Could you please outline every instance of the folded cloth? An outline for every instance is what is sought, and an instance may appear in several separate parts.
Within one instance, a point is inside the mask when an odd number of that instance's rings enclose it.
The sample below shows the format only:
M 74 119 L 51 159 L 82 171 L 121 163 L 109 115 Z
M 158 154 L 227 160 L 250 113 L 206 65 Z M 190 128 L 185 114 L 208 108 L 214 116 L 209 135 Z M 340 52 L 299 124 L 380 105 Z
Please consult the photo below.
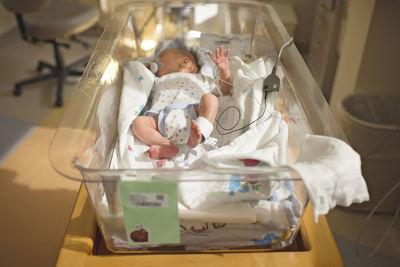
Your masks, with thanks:
M 327 214 L 329 210 L 333 208 L 337 205 L 348 206 L 353 203 L 358 203 L 369 200 L 369 196 L 366 184 L 361 172 L 361 162 L 359 154 L 352 149 L 348 144 L 339 139 L 325 136 L 311 135 L 307 135 L 301 145 L 298 159 L 295 164 L 287 165 L 295 170 L 302 178 L 307 189 L 313 209 L 316 222 L 320 214 Z
M 185 236 L 181 237 L 181 241 L 183 241 L 190 243 L 185 245 L 185 250 L 218 249 L 225 249 L 242 247 L 249 246 L 261 246 L 270 245 L 287 239 L 291 232 L 286 231 L 272 230 L 269 232 L 264 232 L 264 235 L 262 237 L 254 238 L 249 238 L 246 240 L 227 240 L 229 241 L 224 240 L 212 241 L 201 243 L 194 244 L 193 239 L 186 240 Z
M 180 202 L 191 210 L 208 210 L 222 204 L 236 203 L 243 201 L 261 200 L 270 198 L 275 190 L 279 187 L 279 182 L 261 181 L 250 182 L 248 181 L 241 181 L 239 176 L 233 175 L 227 177 L 226 181 L 217 181 L 222 178 L 220 174 L 208 174 L 207 177 L 210 181 L 202 182 L 182 182 L 178 184 Z M 239 212 L 233 208 L 233 213 Z
M 225 223 L 236 223 L 249 224 L 257 222 L 255 211 L 251 207 L 249 203 L 243 202 L 238 202 L 236 203 L 227 203 L 222 205 L 218 205 L 211 207 L 206 210 L 190 210 L 180 203 L 178 203 L 179 217 L 182 220 L 189 220 L 195 222 L 202 222 Z
M 181 245 L 195 245 L 204 244 L 206 245 L 212 242 L 219 242 L 225 244 L 231 242 L 259 240 L 263 240 L 267 234 L 274 233 L 279 236 L 283 231 L 257 224 L 236 224 L 214 223 L 203 223 L 187 221 L 182 221 L 181 219 L 180 224 Z
M 289 229 L 294 226 L 296 226 L 300 218 L 302 210 L 302 203 L 292 194 L 288 195 L 286 190 L 275 190 L 282 192 L 271 197 L 272 200 L 267 200 L 263 199 L 259 200 L 228 202 L 222 203 L 218 205 L 211 206 L 204 209 L 197 209 L 193 210 L 189 209 L 183 204 L 178 202 L 179 216 L 180 220 L 187 220 L 198 223 L 208 223 L 206 222 L 217 223 L 246 224 L 258 223 L 261 225 L 267 226 L 273 229 Z M 254 192 L 251 197 L 254 199 L 261 198 Z M 207 197 L 212 198 L 212 194 Z
M 286 229 L 290 227 L 295 227 L 298 223 L 300 219 L 302 208 L 302 203 L 293 195 L 286 200 L 277 202 L 273 201 L 263 200 L 257 202 L 253 207 L 255 211 L 258 224 L 259 223 L 270 227 L 273 229 Z

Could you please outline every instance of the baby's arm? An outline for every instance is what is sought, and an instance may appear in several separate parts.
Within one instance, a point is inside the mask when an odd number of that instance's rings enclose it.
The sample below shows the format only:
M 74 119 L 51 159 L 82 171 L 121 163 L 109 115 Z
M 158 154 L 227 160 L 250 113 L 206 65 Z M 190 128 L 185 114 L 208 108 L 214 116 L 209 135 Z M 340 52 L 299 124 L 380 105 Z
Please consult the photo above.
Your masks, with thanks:
M 217 47 L 215 50 L 215 58 L 211 53 L 209 57 L 213 60 L 217 67 L 220 73 L 220 77 L 221 81 L 220 82 L 221 90 L 224 95 L 228 94 L 230 91 L 230 83 L 229 85 L 230 79 L 229 58 L 230 49 L 227 49 L 224 55 L 223 46 L 221 45 L 219 49 Z

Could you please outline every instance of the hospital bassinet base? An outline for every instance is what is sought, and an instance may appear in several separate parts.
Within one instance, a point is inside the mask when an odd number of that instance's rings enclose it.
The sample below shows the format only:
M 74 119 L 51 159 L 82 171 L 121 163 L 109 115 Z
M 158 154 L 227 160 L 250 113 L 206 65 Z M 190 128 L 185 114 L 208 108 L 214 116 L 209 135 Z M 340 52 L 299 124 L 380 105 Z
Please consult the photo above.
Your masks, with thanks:
M 301 217 L 308 201 L 307 193 L 299 176 L 288 168 L 276 166 L 257 166 L 258 162 L 242 160 L 246 168 L 186 170 L 157 168 L 151 169 L 110 169 L 111 162 L 117 159 L 115 152 L 118 141 L 118 106 L 124 71 L 127 62 L 140 58 L 151 56 L 157 43 L 182 36 L 189 46 L 200 46 L 211 50 L 222 44 L 245 62 L 251 62 L 257 59 L 275 60 L 280 47 L 290 38 L 272 7 L 258 2 L 216 1 L 212 3 L 196 1 L 146 1 L 142 2 L 131 2 L 118 8 L 100 38 L 89 63 L 71 99 L 49 152 L 51 163 L 58 172 L 71 179 L 84 181 L 97 218 L 97 222 L 108 248 L 116 253 L 161 248 L 169 250 L 176 247 L 189 250 L 249 248 L 260 247 L 271 249 L 281 248 L 291 244 L 299 228 Z M 162 244 L 132 243 L 124 222 L 124 208 L 118 188 L 120 181 L 143 181 L 155 184 L 164 181 L 175 183 L 178 189 L 200 185 L 207 186 L 211 183 L 220 189 L 207 196 L 207 200 L 234 197 L 239 197 L 228 203 L 230 208 L 237 204 L 236 213 L 222 209 L 220 218 L 208 213 L 213 206 L 198 210 L 207 214 L 194 216 L 186 206 L 179 208 L 179 227 L 180 243 Z M 275 109 L 288 125 L 287 163 L 295 163 L 301 139 L 308 133 L 336 136 L 334 124 L 329 108 L 294 44 L 282 54 L 280 65 L 284 74 Z M 254 192 L 251 198 L 244 197 L 246 192 Z M 106 119 L 108 125 L 101 123 Z M 179 191 L 178 196 L 186 192 Z
M 261 212 L 267 211 L 260 223 L 255 219 L 251 217 L 251 210 L 243 207 L 244 202 L 230 203 L 236 208 L 233 212 L 217 210 L 220 214 L 215 214 L 213 207 L 209 208 L 213 215 L 207 214 L 207 209 L 199 216 L 194 216 L 180 209 L 179 223 L 180 233 L 180 243 L 142 245 L 143 243 L 132 245 L 128 240 L 133 236 L 126 231 L 123 208 L 118 190 L 118 181 L 127 177 L 118 177 L 106 178 L 103 183 L 85 183 L 91 201 L 96 211 L 97 221 L 108 249 L 114 252 L 121 252 L 149 250 L 154 251 L 184 251 L 222 249 L 277 249 L 285 247 L 291 244 L 296 236 L 303 211 L 307 203 L 307 196 L 302 181 L 296 179 L 283 180 L 273 179 L 268 181 L 268 175 L 257 173 L 250 173 L 235 175 L 235 180 L 230 179 L 226 180 L 222 179 L 185 181 L 185 176 L 190 178 L 194 176 L 199 177 L 200 175 L 194 171 L 189 171 L 176 180 L 179 188 L 191 187 L 187 184 L 203 184 L 211 183 L 215 185 L 219 183 L 224 186 L 228 186 L 227 192 L 217 192 L 222 198 L 224 194 L 230 198 L 242 193 L 257 188 L 267 187 L 275 183 L 282 184 L 281 191 L 286 185 L 294 191 L 290 196 L 291 202 L 287 198 L 279 200 L 264 199 L 258 200 L 267 205 Z M 152 172 L 151 176 L 154 184 L 165 178 L 167 179 L 176 173 L 165 173 L 161 174 Z M 131 174 L 129 180 L 141 181 L 144 170 L 140 175 Z M 140 230 L 136 232 L 138 238 L 146 238 Z M 232 177 L 231 174 L 217 173 L 222 177 Z M 201 172 L 204 178 L 211 173 Z M 229 209 L 230 205 L 221 206 Z

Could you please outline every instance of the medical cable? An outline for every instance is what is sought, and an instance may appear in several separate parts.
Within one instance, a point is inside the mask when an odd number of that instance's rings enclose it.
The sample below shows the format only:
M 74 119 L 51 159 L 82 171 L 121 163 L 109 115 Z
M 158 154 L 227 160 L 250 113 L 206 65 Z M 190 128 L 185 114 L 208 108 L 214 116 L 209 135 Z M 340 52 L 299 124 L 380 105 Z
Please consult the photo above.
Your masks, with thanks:
M 261 115 L 256 119 L 246 125 L 234 130 L 231 129 L 233 129 L 238 125 L 241 119 L 241 113 L 240 109 L 233 105 L 229 106 L 223 110 L 215 121 L 217 126 L 216 128 L 217 132 L 221 135 L 227 135 L 244 129 L 261 119 L 264 115 L 267 108 L 266 97 L 265 95 L 264 98 L 264 109 Z M 233 126 L 229 128 L 225 128 L 225 127 L 221 125 L 220 120 L 222 115 L 231 108 L 235 109 L 237 112 L 239 116 L 236 122 Z M 232 86 L 234 85 L 222 79 L 217 78 L 215 81 L 222 81 Z M 224 133 L 219 130 L 219 128 L 223 129 L 225 131 L 229 131 Z M 261 106 L 261 103 L 256 99 L 258 98 L 253 98 L 258 102 Z M 218 88 L 217 86 L 217 90 L 219 91 L 220 95 L 222 95 Z M 253 84 L 258 80 L 264 78 L 260 78 L 256 80 Z
M 369 258 L 371 257 L 380 249 L 387 237 L 393 227 L 394 224 L 397 219 L 400 212 L 400 202 L 399 204 L 394 215 L 392 220 L 388 228 L 383 235 L 377 246 L 373 249 L 373 251 L 365 256 L 362 256 L 359 249 L 360 241 L 360 239 L 366 225 L 379 206 L 400 186 L 400 182 L 399 182 L 390 190 L 385 195 L 371 211 L 367 217 L 364 221 L 361 227 L 356 240 L 356 254 L 361 258 Z
M 265 98 L 268 93 L 274 92 L 278 92 L 280 87 L 281 80 L 280 79 L 276 74 L 277 66 L 280 61 L 281 56 L 285 48 L 289 47 L 293 42 L 293 37 L 292 37 L 285 43 L 284 43 L 280 49 L 279 53 L 271 72 L 264 80 L 263 85 L 263 90 L 265 94 Z
M 237 131 L 239 131 L 246 128 L 260 119 L 264 116 L 266 109 L 267 105 L 264 101 L 264 109 L 261 115 L 256 119 L 246 125 L 234 130 L 231 130 L 237 126 L 241 119 L 241 114 L 240 110 L 236 107 L 234 106 L 230 106 L 226 108 L 226 109 L 222 111 L 216 120 L 217 125 L 218 126 L 224 130 L 229 132 L 222 133 L 217 126 L 216 128 L 216 129 L 220 135 L 227 135 Z M 222 126 L 219 122 L 220 118 L 224 112 L 225 112 L 231 108 L 233 108 L 237 110 L 239 114 L 239 117 L 235 125 L 230 128 L 226 128 Z
M 284 49 L 292 45 L 293 41 L 293 36 L 287 42 L 283 44 L 279 51 L 278 56 L 272 69 L 271 74 L 261 79 L 264 79 L 262 88 L 264 95 L 264 109 L 261 115 L 256 119 L 246 125 L 234 130 L 231 130 L 238 125 L 241 119 L 241 114 L 240 109 L 232 105 L 223 110 L 215 121 L 217 125 L 216 130 L 221 135 L 227 135 L 244 129 L 261 119 L 264 115 L 267 108 L 267 97 L 270 93 L 275 92 L 279 92 L 280 84 L 281 80 L 276 74 L 277 66 L 279 62 Z M 225 112 L 232 108 L 238 111 L 239 117 L 235 124 L 230 128 L 226 128 L 221 125 L 219 121 L 221 117 Z M 213 81 L 222 81 L 232 86 L 234 85 L 222 79 L 217 78 Z M 224 133 L 221 133 L 218 127 L 219 127 L 228 132 Z M 217 85 L 217 89 L 219 92 L 221 96 L 222 94 Z M 216 73 L 214 73 L 214 77 L 217 77 Z M 262 104 L 257 101 L 260 105 Z M 273 114 L 271 113 L 269 117 Z
M 284 49 L 288 47 L 292 44 L 294 39 L 293 38 L 292 36 L 286 43 L 284 43 L 280 49 L 278 56 L 276 59 L 275 63 L 272 70 L 272 73 L 275 73 L 276 71 L 277 66 L 279 62 Z

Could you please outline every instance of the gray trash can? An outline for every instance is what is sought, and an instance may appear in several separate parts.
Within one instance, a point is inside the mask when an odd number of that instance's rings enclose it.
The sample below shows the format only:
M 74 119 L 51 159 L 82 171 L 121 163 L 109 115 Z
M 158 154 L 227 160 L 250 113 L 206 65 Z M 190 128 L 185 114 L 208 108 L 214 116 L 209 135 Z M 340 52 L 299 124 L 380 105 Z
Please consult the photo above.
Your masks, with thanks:
M 338 118 L 353 148 L 361 155 L 362 165 L 362 171 L 367 184 L 370 195 L 370 201 L 362 204 L 353 204 L 351 208 L 364 211 L 371 211 L 376 205 L 400 180 L 400 96 L 388 96 L 364 94 L 353 94 L 344 98 L 340 104 Z M 400 202 L 400 193 L 397 189 L 379 207 L 377 211 L 383 213 L 391 213 L 395 212 Z

